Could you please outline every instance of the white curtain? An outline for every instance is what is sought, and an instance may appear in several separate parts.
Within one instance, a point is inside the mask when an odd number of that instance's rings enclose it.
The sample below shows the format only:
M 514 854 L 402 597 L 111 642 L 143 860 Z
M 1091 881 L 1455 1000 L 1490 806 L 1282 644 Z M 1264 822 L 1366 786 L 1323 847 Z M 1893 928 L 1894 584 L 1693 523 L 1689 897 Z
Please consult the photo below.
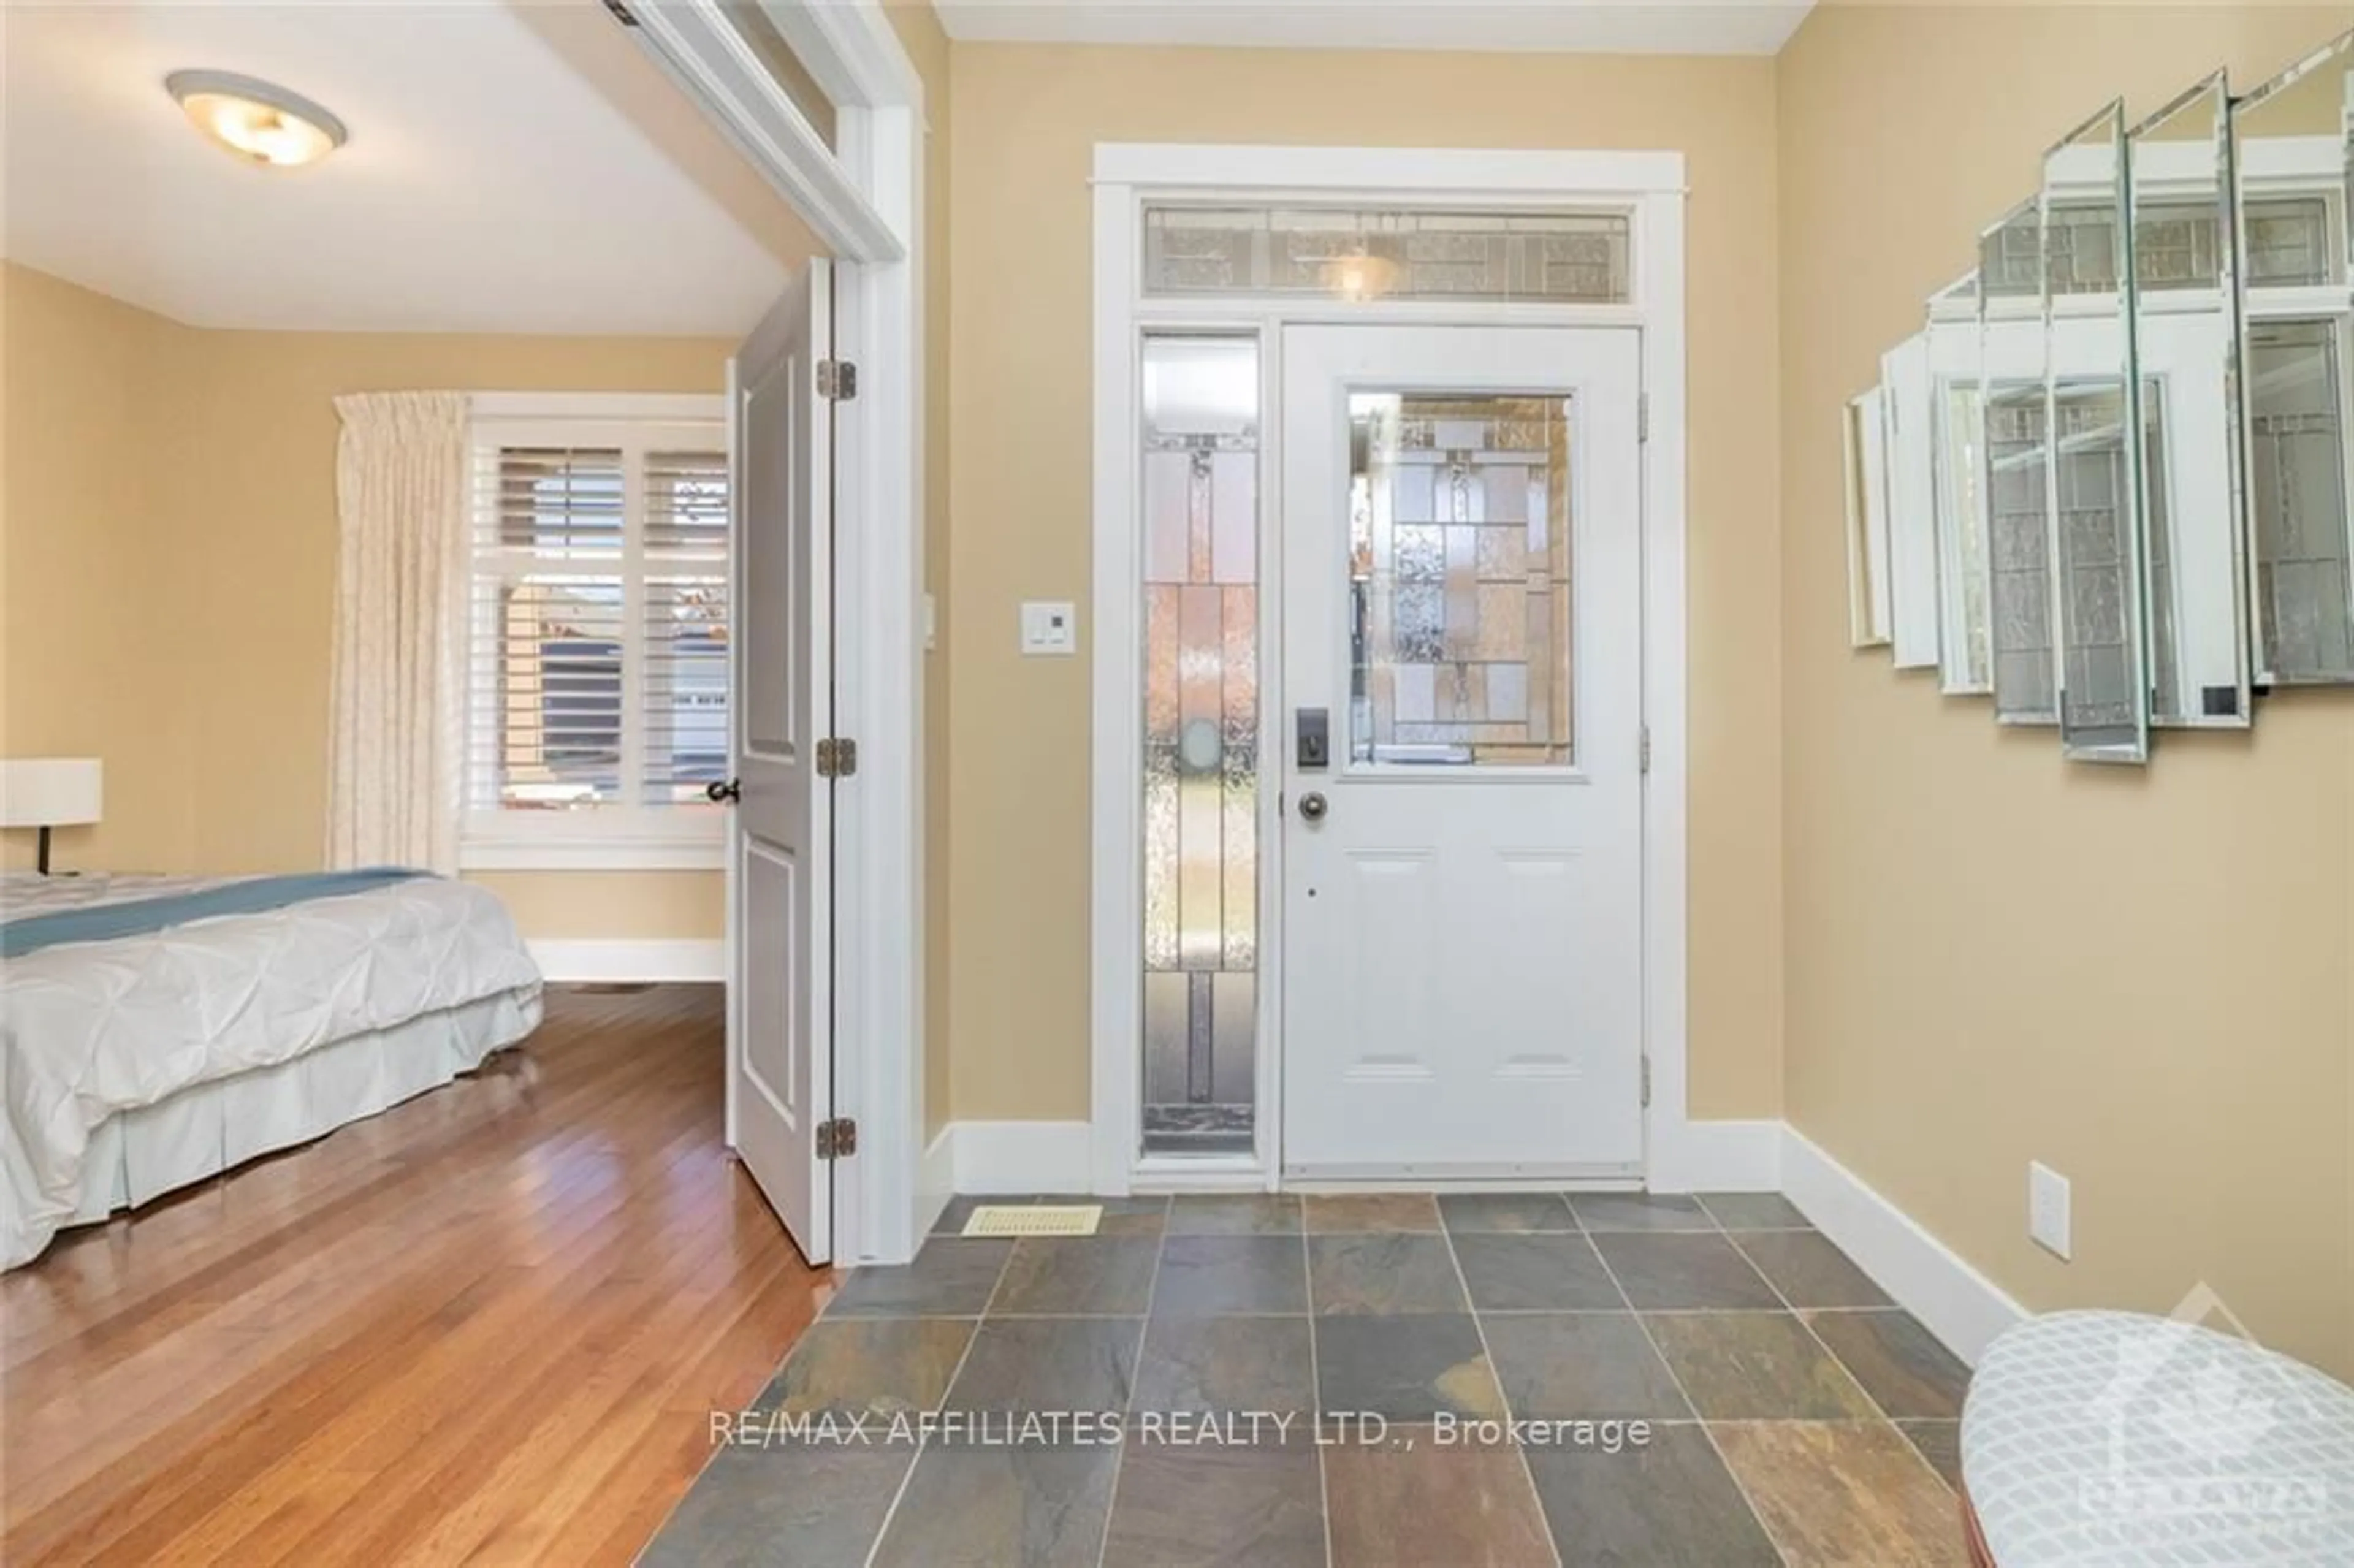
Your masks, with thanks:
M 337 462 L 340 565 L 334 653 L 327 861 L 333 867 L 398 864 L 451 874 L 456 870 L 463 671 L 461 628 L 467 508 L 467 398 L 457 393 L 377 393 L 336 397 L 341 424 Z

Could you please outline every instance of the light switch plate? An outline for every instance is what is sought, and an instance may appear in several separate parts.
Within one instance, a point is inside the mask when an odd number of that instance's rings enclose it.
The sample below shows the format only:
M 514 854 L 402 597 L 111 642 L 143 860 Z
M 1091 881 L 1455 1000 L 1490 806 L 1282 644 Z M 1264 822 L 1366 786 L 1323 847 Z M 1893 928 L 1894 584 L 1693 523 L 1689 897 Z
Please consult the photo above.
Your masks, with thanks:
M 1024 601 L 1021 607 L 1021 652 L 1024 655 L 1068 656 L 1076 651 L 1076 608 L 1071 601 Z
M 2041 1162 L 2030 1161 L 2030 1234 L 2032 1240 L 2063 1260 L 2070 1259 L 2072 1252 L 2071 1220 L 2071 1187 L 2067 1179 Z

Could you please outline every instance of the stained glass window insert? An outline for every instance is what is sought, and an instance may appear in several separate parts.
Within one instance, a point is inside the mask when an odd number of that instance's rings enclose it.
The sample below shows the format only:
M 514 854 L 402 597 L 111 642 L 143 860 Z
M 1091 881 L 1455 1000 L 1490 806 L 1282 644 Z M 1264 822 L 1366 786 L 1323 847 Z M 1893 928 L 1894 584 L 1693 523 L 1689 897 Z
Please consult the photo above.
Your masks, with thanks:
M 1142 355 L 1144 709 L 1143 1150 L 1149 1154 L 1250 1152 L 1255 1130 L 1257 937 L 1259 373 L 1254 337 L 1157 335 L 1145 339 Z
M 1352 754 L 1357 763 L 1564 765 L 1573 760 L 1570 634 L 1570 399 L 1548 396 L 1361 393 L 1351 396 L 1351 525 Z
M 1630 220 L 1624 212 L 1463 212 L 1317 207 L 1277 208 L 1153 206 L 1144 213 L 1143 276 L 1146 293 L 1159 295 L 1237 293 L 1375 298 L 1625 302 L 1629 296 Z

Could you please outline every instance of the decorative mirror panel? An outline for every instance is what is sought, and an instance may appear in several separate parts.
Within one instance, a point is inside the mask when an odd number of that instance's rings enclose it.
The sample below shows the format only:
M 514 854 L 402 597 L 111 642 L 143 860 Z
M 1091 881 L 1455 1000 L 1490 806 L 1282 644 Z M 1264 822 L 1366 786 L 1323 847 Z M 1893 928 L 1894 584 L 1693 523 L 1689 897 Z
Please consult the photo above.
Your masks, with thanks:
M 2147 760 L 2148 701 L 2143 599 L 2139 399 L 2133 361 L 2126 137 L 2121 101 L 2092 118 L 2046 156 L 2041 205 L 2047 302 L 2049 509 L 2058 643 L 2058 711 L 2064 753 L 2086 760 L 2139 762 Z
M 1931 299 L 1926 336 L 1931 392 L 1931 457 L 1937 577 L 1941 688 L 1950 694 L 1980 694 L 1991 691 L 1988 603 L 1987 519 L 1984 500 L 1982 369 L 1977 273 L 1973 271 Z
M 2349 610 L 2349 481 L 2346 450 L 2349 366 L 2354 366 L 2343 322 L 2307 320 L 2253 320 L 2247 329 L 2250 498 L 2254 519 L 2256 616 L 2263 631 L 2258 655 L 2267 681 L 2288 683 L 2354 682 L 2354 610 Z
M 1883 355 L 1882 367 L 1890 572 L 1891 642 L 1894 665 L 1901 670 L 1939 666 L 1940 650 L 1934 436 L 1936 410 L 1926 334 L 1916 334 Z
M 1884 646 L 1891 641 L 1891 600 L 1883 401 L 1882 388 L 1876 387 L 1851 399 L 1845 409 L 1843 448 L 1850 644 L 1855 647 Z
M 2243 546 L 2244 532 L 2236 366 L 2239 354 L 2227 82 L 2220 72 L 2148 119 L 2129 138 L 2136 357 L 2140 373 L 2150 717 L 2155 725 L 2244 726 L 2251 721 Z
M 1989 695 L 1999 724 L 2056 726 L 2066 757 L 2087 761 L 2145 763 L 2153 727 L 2249 728 L 2264 694 L 2279 684 L 2354 683 L 2354 33 L 2346 33 L 2241 99 L 2219 69 L 2126 132 L 2121 100 L 2089 118 L 2044 155 L 2039 191 L 1979 232 L 1975 268 L 1929 299 L 1925 330 L 1880 356 L 1880 385 L 1842 410 L 1851 643 L 1890 647 L 1896 668 L 1937 667 L 1943 693 Z
M 2245 486 L 2257 679 L 2273 683 L 2354 683 L 2354 286 L 2349 262 L 2354 229 L 2354 34 L 2346 35 L 2237 102 L 2232 114 L 2232 152 L 2236 178 L 2244 365 Z
M 2047 344 L 2039 204 L 2031 201 L 2008 215 L 1981 236 L 1979 357 L 1989 627 L 1989 683 L 1998 722 L 2007 724 L 2056 723 L 2057 697 L 2049 485 Z

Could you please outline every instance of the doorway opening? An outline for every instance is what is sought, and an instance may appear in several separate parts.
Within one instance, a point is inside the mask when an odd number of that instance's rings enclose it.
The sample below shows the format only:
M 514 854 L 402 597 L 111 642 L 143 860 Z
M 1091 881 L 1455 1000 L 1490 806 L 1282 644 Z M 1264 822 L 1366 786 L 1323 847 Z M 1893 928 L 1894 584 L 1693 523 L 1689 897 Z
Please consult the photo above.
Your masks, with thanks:
M 1097 1190 L 1546 1180 L 1633 1185 L 1667 1121 L 1682 1122 L 1681 157 L 1677 156 L 1106 146 L 1097 148 L 1095 1166 Z
M 740 621 L 730 755 L 736 813 L 728 851 L 728 1141 L 811 1262 L 904 1263 L 920 1240 L 917 1171 L 922 1131 L 921 777 L 921 200 L 924 184 L 923 84 L 881 8 L 783 0 L 751 9 L 684 0 L 625 11 L 625 26 L 789 202 L 830 259 L 802 272 L 734 360 L 730 414 Z

